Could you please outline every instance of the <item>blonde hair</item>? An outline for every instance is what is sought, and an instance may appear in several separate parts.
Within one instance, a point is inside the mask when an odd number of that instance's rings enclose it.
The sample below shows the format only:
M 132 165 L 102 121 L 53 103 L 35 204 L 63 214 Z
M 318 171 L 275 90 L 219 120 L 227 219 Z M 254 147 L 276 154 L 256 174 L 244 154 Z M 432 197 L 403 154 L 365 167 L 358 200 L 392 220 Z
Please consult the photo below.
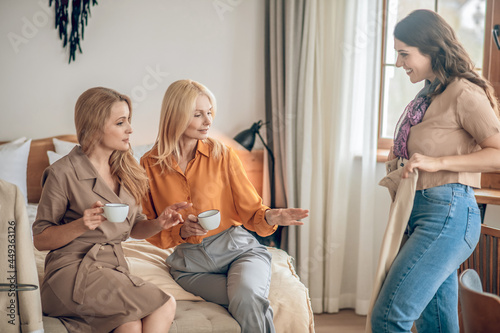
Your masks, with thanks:
M 157 147 L 158 155 L 152 157 L 157 159 L 157 163 L 161 166 L 162 171 L 173 169 L 173 160 L 180 156 L 179 143 L 181 137 L 189 125 L 195 109 L 198 96 L 202 95 L 207 96 L 212 106 L 212 114 L 214 118 L 216 114 L 216 99 L 209 89 L 197 82 L 192 80 L 180 80 L 171 84 L 165 93 L 162 104 L 158 135 L 153 149 Z M 226 147 L 215 139 L 207 138 L 204 142 L 208 143 L 212 149 L 212 156 L 218 158 L 226 151 Z
M 115 103 L 122 102 L 127 103 L 130 113 L 129 117 L 132 118 L 132 104 L 130 98 L 111 89 L 102 87 L 97 87 L 86 90 L 77 100 L 75 107 L 75 124 L 78 140 L 84 153 L 89 154 L 102 139 L 104 134 L 104 126 L 110 115 L 112 107 Z M 115 150 L 111 155 L 109 161 L 112 176 L 133 196 L 138 204 L 147 193 L 148 189 L 148 180 L 146 172 L 137 162 L 133 156 L 130 148 L 126 151 L 121 151 Z

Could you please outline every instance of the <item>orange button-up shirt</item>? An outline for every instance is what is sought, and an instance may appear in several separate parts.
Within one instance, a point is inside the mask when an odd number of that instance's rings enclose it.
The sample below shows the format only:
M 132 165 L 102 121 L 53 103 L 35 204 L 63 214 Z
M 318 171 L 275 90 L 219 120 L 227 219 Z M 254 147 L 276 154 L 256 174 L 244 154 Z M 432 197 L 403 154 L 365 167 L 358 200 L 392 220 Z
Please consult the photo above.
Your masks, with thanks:
M 142 202 L 143 212 L 150 219 L 155 219 L 166 207 L 178 202 L 191 202 L 194 206 L 181 212 L 185 221 L 189 214 L 197 215 L 205 210 L 216 209 L 220 210 L 221 222 L 219 227 L 202 236 L 191 236 L 184 240 L 180 235 L 181 224 L 159 233 L 147 239 L 152 244 L 161 248 L 170 248 L 183 243 L 201 243 L 203 238 L 217 234 L 233 226 L 243 225 L 250 230 L 257 232 L 260 236 L 267 236 L 273 233 L 277 227 L 269 225 L 265 219 L 265 213 L 269 208 L 263 204 L 262 200 L 249 180 L 236 153 L 230 148 L 217 159 L 211 156 L 211 147 L 206 143 L 199 141 L 194 159 L 189 162 L 184 174 L 175 161 L 173 171 L 165 170 L 162 174 L 160 165 L 155 165 L 157 160 L 151 157 L 157 155 L 157 150 L 155 149 L 144 155 L 141 159 L 141 164 L 146 170 L 150 183 L 150 190 L 148 198 Z

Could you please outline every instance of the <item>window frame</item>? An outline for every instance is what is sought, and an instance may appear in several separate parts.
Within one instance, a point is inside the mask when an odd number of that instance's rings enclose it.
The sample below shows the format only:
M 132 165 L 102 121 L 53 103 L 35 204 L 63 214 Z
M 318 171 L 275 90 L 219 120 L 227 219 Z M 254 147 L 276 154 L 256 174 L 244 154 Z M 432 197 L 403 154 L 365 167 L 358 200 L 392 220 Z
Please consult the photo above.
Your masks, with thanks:
M 378 150 L 389 150 L 393 143 L 393 139 L 384 138 L 380 135 L 382 135 L 383 104 L 384 86 L 385 82 L 384 78 L 385 72 L 386 46 L 387 42 L 387 12 L 388 0 L 383 0 L 382 9 L 382 37 L 381 58 L 379 90 L 379 103 L 378 108 L 379 112 L 378 117 L 378 146 Z

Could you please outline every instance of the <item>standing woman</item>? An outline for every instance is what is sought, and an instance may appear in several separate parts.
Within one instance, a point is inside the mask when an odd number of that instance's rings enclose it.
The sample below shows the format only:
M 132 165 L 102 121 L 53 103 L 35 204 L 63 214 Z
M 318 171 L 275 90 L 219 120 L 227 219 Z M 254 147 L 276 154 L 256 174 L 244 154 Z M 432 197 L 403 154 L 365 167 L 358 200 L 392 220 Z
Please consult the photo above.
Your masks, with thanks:
M 147 173 L 151 184 L 149 198 L 143 202 L 143 209 L 149 218 L 153 218 L 166 207 L 180 201 L 192 202 L 193 206 L 185 212 L 184 223 L 162 231 L 147 240 L 161 248 L 177 247 L 167 260 L 174 278 L 183 288 L 212 302 L 225 306 L 240 325 L 243 333 L 274 332 L 273 315 L 268 299 L 271 271 L 271 256 L 265 247 L 259 244 L 253 236 L 241 227 L 241 224 L 263 236 L 271 235 L 279 225 L 303 225 L 298 220 L 307 217 L 309 211 L 301 209 L 270 209 L 262 204 L 261 199 L 248 179 L 241 163 L 234 151 L 207 136 L 216 111 L 215 98 L 205 86 L 190 80 L 180 80 L 171 84 L 164 95 L 158 136 L 153 149 L 142 157 L 141 162 Z M 220 210 L 221 221 L 218 228 L 208 231 L 198 225 L 197 214 L 210 209 Z
M 388 158 L 398 157 L 410 160 L 404 165 L 402 177 L 406 178 L 414 169 L 418 169 L 417 189 L 410 218 L 407 226 L 408 240 L 401 249 L 387 275 L 375 304 L 371 319 L 373 332 L 410 332 L 414 321 L 419 333 L 459 332 L 457 308 L 458 296 L 457 268 L 472 252 L 478 242 L 480 231 L 480 216 L 473 189 L 480 187 L 480 172 L 500 170 L 500 126 L 497 101 L 491 85 L 474 71 L 474 65 L 450 26 L 436 12 L 417 9 L 397 24 L 394 33 L 396 50 L 398 54 L 396 66 L 403 67 L 413 84 L 425 80 L 425 87 L 407 107 L 399 122 L 393 149 Z
M 97 87 L 85 91 L 78 99 L 75 109 L 75 123 L 79 144 L 70 153 L 46 169 L 42 177 L 43 189 L 35 223 L 33 224 L 34 244 L 38 250 L 50 250 L 45 260 L 45 277 L 41 288 L 42 306 L 44 314 L 59 318 L 70 332 L 168 332 L 175 313 L 175 300 L 152 284 L 130 274 L 121 245 L 128 237 L 145 238 L 171 227 L 183 221 L 177 210 L 189 207 L 187 203 L 179 203 L 165 208 L 154 221 L 147 221 L 141 211 L 140 200 L 147 194 L 148 184 L 147 176 L 131 154 L 129 139 L 131 134 L 131 102 L 129 98 L 111 89 Z M 104 202 L 129 204 L 129 211 L 126 220 L 121 223 L 108 222 L 102 215 Z

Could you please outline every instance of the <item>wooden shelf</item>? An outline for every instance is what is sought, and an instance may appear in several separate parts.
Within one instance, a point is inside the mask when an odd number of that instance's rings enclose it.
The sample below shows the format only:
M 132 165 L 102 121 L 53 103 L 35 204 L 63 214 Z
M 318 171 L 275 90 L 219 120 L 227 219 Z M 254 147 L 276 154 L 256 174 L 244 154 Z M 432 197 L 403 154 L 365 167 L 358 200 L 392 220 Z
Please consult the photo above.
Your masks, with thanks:
M 492 172 L 488 173 L 483 173 L 481 177 L 481 189 L 476 189 L 475 191 L 476 199 L 478 203 L 487 204 L 491 204 L 500 205 L 500 172 Z
M 500 190 L 492 189 L 475 189 L 475 193 L 476 199 L 477 202 L 483 204 L 491 204 L 500 205 Z
M 377 152 L 377 162 L 381 163 L 385 163 L 387 161 L 390 149 L 378 149 Z

